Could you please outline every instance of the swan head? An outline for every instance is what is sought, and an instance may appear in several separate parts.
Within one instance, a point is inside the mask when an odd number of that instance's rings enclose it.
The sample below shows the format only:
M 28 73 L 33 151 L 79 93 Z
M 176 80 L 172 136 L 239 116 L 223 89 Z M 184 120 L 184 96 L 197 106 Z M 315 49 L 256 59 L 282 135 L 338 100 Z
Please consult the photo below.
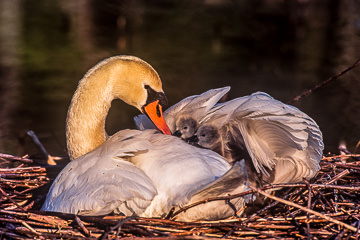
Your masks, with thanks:
M 171 133 L 165 121 L 163 114 L 162 107 L 167 104 L 167 99 L 162 88 L 162 83 L 158 74 L 151 65 L 137 57 L 129 56 L 120 56 L 114 58 L 114 66 L 108 66 L 118 71 L 113 71 L 110 75 L 110 79 L 113 83 L 112 94 L 114 98 L 118 98 L 140 110 L 142 113 L 146 114 L 158 129 L 165 134 L 171 135 Z

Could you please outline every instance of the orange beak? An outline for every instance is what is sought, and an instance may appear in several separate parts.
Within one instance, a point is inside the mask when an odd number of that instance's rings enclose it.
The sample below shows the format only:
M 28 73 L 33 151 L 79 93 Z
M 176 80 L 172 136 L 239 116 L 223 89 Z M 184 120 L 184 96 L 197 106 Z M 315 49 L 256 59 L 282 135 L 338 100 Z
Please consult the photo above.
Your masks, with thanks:
M 169 135 L 171 135 L 170 129 L 168 127 L 163 116 L 162 107 L 159 103 L 159 99 L 155 101 L 150 103 L 143 107 L 144 110 L 147 115 L 157 128 L 163 133 Z

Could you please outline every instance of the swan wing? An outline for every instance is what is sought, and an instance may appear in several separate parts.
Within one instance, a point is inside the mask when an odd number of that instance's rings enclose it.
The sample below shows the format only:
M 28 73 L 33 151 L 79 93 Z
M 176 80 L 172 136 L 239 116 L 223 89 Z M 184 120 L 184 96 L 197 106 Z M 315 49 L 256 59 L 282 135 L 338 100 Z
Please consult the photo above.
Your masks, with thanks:
M 313 119 L 298 109 L 274 99 L 266 93 L 258 92 L 249 96 L 247 101 L 240 105 L 233 114 L 228 127 L 233 139 L 242 138 L 253 161 L 256 171 L 268 174 L 267 169 L 275 169 L 275 182 L 291 181 L 300 181 L 304 178 L 310 178 L 314 176 L 318 170 L 323 148 L 322 134 L 318 126 Z M 241 136 L 237 136 L 240 132 Z
M 207 91 L 199 95 L 190 96 L 182 100 L 174 105 L 170 107 L 164 112 L 164 116 L 167 123 L 172 133 L 175 129 L 176 120 L 181 116 L 191 115 L 195 120 L 199 120 L 204 117 L 207 112 L 230 90 L 230 87 L 222 87 L 224 88 L 212 89 Z M 155 129 L 155 127 L 149 119 L 143 114 L 133 117 L 136 125 L 139 130 L 150 129 Z
M 199 124 L 210 123 L 214 125 L 215 126 L 223 126 L 227 124 L 228 122 L 232 120 L 238 107 L 248 100 L 248 99 L 247 95 L 246 97 L 240 97 L 223 103 L 219 103 L 215 105 L 212 109 L 209 110 L 205 116 L 201 119 L 200 118 Z
M 143 212 L 150 204 L 157 192 L 152 182 L 149 178 L 143 171 L 127 160 L 129 158 L 146 151 L 147 145 L 141 146 L 140 142 L 134 145 L 127 144 L 128 141 L 136 137 L 138 131 L 123 130 L 116 136 L 111 138 L 105 144 L 91 152 L 70 162 L 61 172 L 54 181 L 51 187 L 44 204 L 41 210 L 79 214 L 82 215 L 103 215 L 111 213 L 121 213 L 126 215 L 139 214 Z
M 48 211 L 55 211 L 87 215 L 102 215 L 112 213 L 130 215 L 134 214 L 147 217 L 159 217 L 164 215 L 174 206 L 179 206 L 184 204 L 190 199 L 192 195 L 220 177 L 231 168 L 224 158 L 212 151 L 205 149 L 199 149 L 186 143 L 179 138 L 158 133 L 154 130 L 139 131 L 135 130 L 123 130 L 110 137 L 101 147 L 69 163 L 56 178 L 49 192 L 42 209 Z
M 217 197 L 226 196 L 239 193 L 250 190 L 247 184 L 247 172 L 243 160 L 234 163 L 230 170 L 229 170 L 222 176 L 193 195 L 187 205 Z M 233 198 L 228 202 L 223 200 L 211 201 L 193 207 L 178 215 L 177 220 L 187 221 L 200 220 L 213 220 L 227 218 L 240 213 L 239 211 L 245 204 L 251 200 L 251 196 L 244 196 L 246 197 Z

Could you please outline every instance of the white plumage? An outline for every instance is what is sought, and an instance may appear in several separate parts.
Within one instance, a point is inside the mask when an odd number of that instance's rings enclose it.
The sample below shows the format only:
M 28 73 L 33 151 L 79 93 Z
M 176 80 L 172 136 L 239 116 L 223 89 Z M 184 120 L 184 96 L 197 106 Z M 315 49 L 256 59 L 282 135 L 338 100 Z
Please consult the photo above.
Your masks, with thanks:
M 222 103 L 215 104 L 204 114 L 198 114 L 197 109 L 182 105 L 182 101 L 165 111 L 164 115 L 167 122 L 176 122 L 173 116 L 180 118 L 193 118 L 193 116 L 203 116 L 194 118 L 197 122 L 196 129 L 191 129 L 196 135 L 205 134 L 212 129 L 219 133 L 213 136 L 205 136 L 210 142 L 219 141 L 221 146 L 213 144 L 210 148 L 211 143 L 201 144 L 201 135 L 199 144 L 216 151 L 226 157 L 230 162 L 239 155 L 241 160 L 244 155 L 249 155 L 252 167 L 246 168 L 250 176 L 258 174 L 261 182 L 282 183 L 299 182 L 313 177 L 319 169 L 319 162 L 322 156 L 323 144 L 321 131 L 313 119 L 295 107 L 283 103 L 262 92 L 257 92 L 247 96 L 241 97 Z M 203 95 L 197 95 L 186 98 L 199 102 L 204 101 Z M 209 89 L 206 99 L 211 98 Z M 246 153 L 238 154 L 240 149 Z M 190 137 L 182 134 L 183 139 Z M 178 129 L 179 125 L 171 128 Z M 184 106 L 180 109 L 178 105 Z M 186 128 L 191 127 L 184 124 Z M 226 88 L 226 92 L 230 89 Z
M 161 134 L 155 130 L 122 130 L 110 137 L 105 133 L 105 119 L 113 99 L 118 98 L 146 113 L 163 133 L 170 132 L 164 121 L 161 104 L 166 101 L 159 76 L 151 66 L 142 60 L 132 56 L 118 56 L 107 59 L 90 69 L 80 82 L 70 105 L 67 120 L 67 144 L 70 156 L 73 160 L 64 168 L 53 182 L 42 209 L 46 211 L 54 211 L 84 215 L 103 215 L 111 213 L 149 217 L 160 217 L 165 215 L 173 208 L 178 209 L 182 206 L 213 197 L 223 196 L 248 190 L 250 174 L 272 174 L 274 183 L 300 181 L 304 178 L 311 178 L 317 172 L 323 146 L 321 132 L 314 121 L 296 108 L 284 104 L 263 93 L 256 93 L 248 96 L 217 104 L 218 100 L 231 88 L 227 87 L 208 91 L 203 94 L 189 97 L 167 110 L 164 115 L 173 131 L 178 130 L 179 119 L 190 117 L 196 122 L 194 132 L 207 125 L 214 126 L 226 151 L 233 155 L 233 148 L 243 147 L 249 156 L 255 170 L 251 172 L 241 157 L 231 166 L 226 158 L 211 150 L 192 146 L 177 137 Z M 222 201 L 211 202 L 191 208 L 177 216 L 177 219 L 186 221 L 199 220 L 212 220 L 230 217 L 253 198 L 249 196 L 231 200 L 232 205 Z M 136 118 L 137 125 L 143 128 L 153 128 L 153 124 L 143 117 Z
M 206 149 L 199 149 L 188 144 L 178 138 L 157 133 L 153 130 L 140 131 L 136 130 L 122 130 L 108 139 L 102 146 L 85 155 L 70 162 L 62 171 L 54 181 L 42 210 L 64 212 L 85 215 L 105 215 L 113 212 L 128 215 L 134 214 L 146 217 L 159 217 L 169 212 L 172 207 L 181 206 L 187 203 L 194 194 L 226 173 L 231 168 L 226 160 L 216 153 Z M 192 220 L 198 218 L 192 216 Z
M 248 153 L 257 172 L 265 175 L 269 175 L 268 171 L 273 171 L 273 178 L 272 183 L 280 183 L 297 182 L 311 178 L 316 174 L 319 169 L 319 162 L 322 156 L 323 145 L 322 138 L 322 134 L 318 126 L 313 119 L 298 109 L 292 106 L 283 103 L 262 92 L 257 92 L 247 96 L 238 98 L 231 101 L 219 104 L 215 107 L 213 111 L 200 121 L 200 126 L 209 125 L 217 126 L 226 142 L 227 145 L 244 144 Z
M 80 82 L 70 105 L 67 121 L 67 140 L 70 157 L 74 158 L 60 173 L 53 182 L 43 206 L 42 210 L 77 214 L 82 215 L 103 215 L 112 213 L 127 215 L 135 215 L 147 217 L 160 217 L 166 215 L 172 207 L 178 209 L 183 205 L 212 197 L 230 194 L 234 192 L 248 190 L 246 179 L 246 174 L 241 165 L 231 166 L 222 156 L 210 150 L 197 148 L 186 143 L 177 137 L 161 134 L 155 130 L 122 130 L 110 137 L 105 133 L 105 121 L 107 112 L 113 99 L 119 98 L 148 113 L 161 128 L 163 132 L 168 132 L 167 126 L 162 124 L 161 102 L 164 98 L 159 77 L 152 67 L 140 59 L 128 56 L 119 56 L 110 58 L 98 64 L 89 71 Z M 234 214 L 232 207 L 223 201 L 198 206 L 177 216 L 177 219 L 186 221 L 195 220 L 211 220 L 229 217 Z M 250 198 L 238 198 L 231 201 L 238 211 Z M 219 100 L 217 99 L 209 104 L 210 108 Z

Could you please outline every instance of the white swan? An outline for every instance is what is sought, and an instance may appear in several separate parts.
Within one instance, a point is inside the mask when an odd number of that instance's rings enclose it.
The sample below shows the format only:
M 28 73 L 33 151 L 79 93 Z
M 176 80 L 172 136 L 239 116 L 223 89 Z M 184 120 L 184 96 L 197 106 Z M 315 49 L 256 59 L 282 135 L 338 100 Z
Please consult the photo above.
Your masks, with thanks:
M 177 130 L 178 135 L 184 138 L 189 138 L 189 134 L 194 133 L 197 143 L 201 146 L 215 151 L 227 158 L 230 163 L 236 160 L 247 159 L 247 168 L 249 179 L 262 183 L 282 183 L 299 182 L 313 177 L 319 169 L 319 162 L 322 156 L 323 144 L 321 131 L 315 121 L 295 107 L 284 104 L 265 93 L 259 92 L 244 97 L 240 97 L 227 102 L 215 104 L 213 100 L 205 113 L 198 115 L 198 109 L 184 104 L 188 98 L 195 102 L 207 102 L 206 100 L 214 98 L 216 101 L 230 89 L 225 87 L 222 92 L 221 89 L 210 90 L 203 94 L 189 97 L 176 104 L 164 112 L 165 121 L 176 124 L 168 126 L 173 130 Z M 139 128 L 146 126 L 151 127 L 151 123 L 143 117 L 136 117 L 135 122 Z M 141 121 L 148 122 L 147 124 L 141 123 Z
M 69 108 L 67 120 L 67 144 L 70 156 L 73 160 L 63 169 L 54 181 L 41 210 L 88 215 L 102 215 L 111 213 L 149 217 L 160 217 L 168 213 L 171 208 L 178 208 L 186 204 L 216 196 L 222 196 L 247 190 L 246 175 L 240 164 L 231 167 L 225 159 L 211 150 L 196 148 L 173 136 L 161 134 L 154 130 L 141 131 L 137 130 L 123 130 L 108 138 L 105 130 L 105 121 L 111 102 L 115 98 L 119 98 L 142 111 L 146 112 L 156 125 L 165 133 L 171 133 L 163 121 L 160 103 L 165 100 L 159 76 L 151 66 L 139 58 L 128 56 L 118 56 L 107 59 L 90 69 L 80 82 Z M 211 202 L 188 210 L 178 216 L 178 220 L 216 219 L 225 218 L 234 214 L 233 205 L 237 209 L 242 207 L 247 199 L 240 198 L 232 200 L 232 207 L 224 202 Z

